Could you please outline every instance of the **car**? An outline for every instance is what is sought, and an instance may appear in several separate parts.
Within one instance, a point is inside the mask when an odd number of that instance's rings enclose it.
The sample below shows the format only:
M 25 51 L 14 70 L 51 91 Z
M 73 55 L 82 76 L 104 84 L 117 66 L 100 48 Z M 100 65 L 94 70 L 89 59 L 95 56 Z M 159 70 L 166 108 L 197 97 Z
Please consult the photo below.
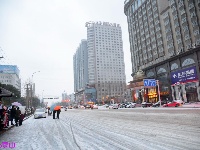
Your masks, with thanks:
M 174 101 L 181 104 L 184 104 L 185 102 L 181 100 L 172 100 Z
M 86 104 L 85 109 L 90 109 L 91 107 L 91 105 L 87 105 Z
M 160 107 L 160 101 L 157 102 L 152 105 L 152 107 Z M 161 105 L 167 104 L 167 102 L 163 101 L 161 101 Z
M 126 108 L 132 108 L 136 107 L 136 103 L 130 103 L 126 105 Z
M 80 104 L 79 108 L 84 109 L 85 109 L 85 106 L 81 105 Z
M 107 108 L 112 109 L 118 109 L 119 107 L 119 105 L 117 104 L 112 104 Z
M 168 103 L 163 105 L 163 107 L 177 107 L 181 105 L 181 104 L 175 101 L 170 102 Z
M 74 108 L 70 105 L 69 107 L 68 105 L 68 109 L 71 109 Z
M 98 109 L 98 106 L 96 105 L 91 106 L 94 108 L 92 109 Z
M 150 107 L 154 104 L 147 102 L 143 102 L 142 105 L 143 109 L 145 107 Z
M 36 109 L 34 115 L 34 119 L 39 118 L 46 118 L 46 114 L 44 109 Z

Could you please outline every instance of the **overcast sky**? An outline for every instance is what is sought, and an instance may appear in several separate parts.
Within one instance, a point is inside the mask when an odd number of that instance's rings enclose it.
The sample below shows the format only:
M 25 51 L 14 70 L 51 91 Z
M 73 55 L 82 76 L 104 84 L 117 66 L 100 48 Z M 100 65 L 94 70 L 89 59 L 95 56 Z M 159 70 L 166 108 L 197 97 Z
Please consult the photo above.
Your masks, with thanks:
M 73 56 L 82 39 L 86 39 L 86 30 L 85 23 L 88 21 L 100 21 L 120 24 L 122 28 L 123 47 L 124 51 L 126 76 L 127 82 L 131 80 L 131 60 L 129 44 L 127 19 L 124 13 L 124 0 L 0 0 L 0 46 L 2 50 L 0 50 L 0 56 L 2 55 L 6 58 L 0 60 L 0 64 L 17 65 L 20 70 L 20 76 L 22 80 L 22 86 L 24 86 L 25 82 L 30 78 L 34 72 L 41 71 L 34 74 L 33 79 L 36 84 L 36 94 L 42 96 L 61 96 L 62 91 L 66 91 L 69 95 L 74 92 L 73 65 Z

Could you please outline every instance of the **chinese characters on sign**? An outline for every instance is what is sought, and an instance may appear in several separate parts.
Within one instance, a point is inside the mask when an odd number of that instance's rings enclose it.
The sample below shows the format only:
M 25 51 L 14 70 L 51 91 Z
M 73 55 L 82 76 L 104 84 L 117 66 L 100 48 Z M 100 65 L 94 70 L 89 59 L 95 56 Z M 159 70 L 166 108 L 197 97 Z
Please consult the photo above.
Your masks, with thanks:
M 0 145 L 0 149 L 3 148 L 3 149 L 6 148 L 11 148 L 11 149 L 16 147 L 16 143 L 12 142 L 2 142 Z
M 184 69 L 174 72 L 171 73 L 171 78 L 172 84 L 174 84 L 178 82 L 183 83 L 184 81 L 184 83 L 193 81 L 198 80 L 197 72 L 196 70 L 196 66 L 192 66 L 194 67 L 191 67 Z

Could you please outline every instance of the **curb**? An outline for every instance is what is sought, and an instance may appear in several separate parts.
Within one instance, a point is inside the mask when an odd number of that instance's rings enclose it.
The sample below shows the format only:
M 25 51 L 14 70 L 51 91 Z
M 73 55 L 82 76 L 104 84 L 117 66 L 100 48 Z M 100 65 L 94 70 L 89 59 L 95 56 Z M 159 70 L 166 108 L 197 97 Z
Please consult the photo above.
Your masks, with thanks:
M 10 126 L 6 129 L 2 129 L 4 130 L 0 131 L 0 135 L 8 131 L 14 127 L 15 127 L 15 125 L 11 125 L 13 126 Z M 24 121 L 31 117 L 32 116 L 34 115 L 32 114 L 28 116 L 23 119 L 23 121 Z

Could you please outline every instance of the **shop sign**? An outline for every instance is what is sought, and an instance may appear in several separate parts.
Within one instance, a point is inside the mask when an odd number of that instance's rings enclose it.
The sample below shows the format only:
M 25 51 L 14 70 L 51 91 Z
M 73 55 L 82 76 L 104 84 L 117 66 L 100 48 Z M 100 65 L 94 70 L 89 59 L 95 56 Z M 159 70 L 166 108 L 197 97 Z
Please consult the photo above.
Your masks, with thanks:
M 192 66 L 194 67 L 190 67 L 185 69 L 179 70 L 175 72 L 171 72 L 171 78 L 172 84 L 175 84 L 179 82 L 181 83 L 185 82 L 184 83 L 193 81 L 198 80 L 197 72 L 196 70 L 196 66 Z

